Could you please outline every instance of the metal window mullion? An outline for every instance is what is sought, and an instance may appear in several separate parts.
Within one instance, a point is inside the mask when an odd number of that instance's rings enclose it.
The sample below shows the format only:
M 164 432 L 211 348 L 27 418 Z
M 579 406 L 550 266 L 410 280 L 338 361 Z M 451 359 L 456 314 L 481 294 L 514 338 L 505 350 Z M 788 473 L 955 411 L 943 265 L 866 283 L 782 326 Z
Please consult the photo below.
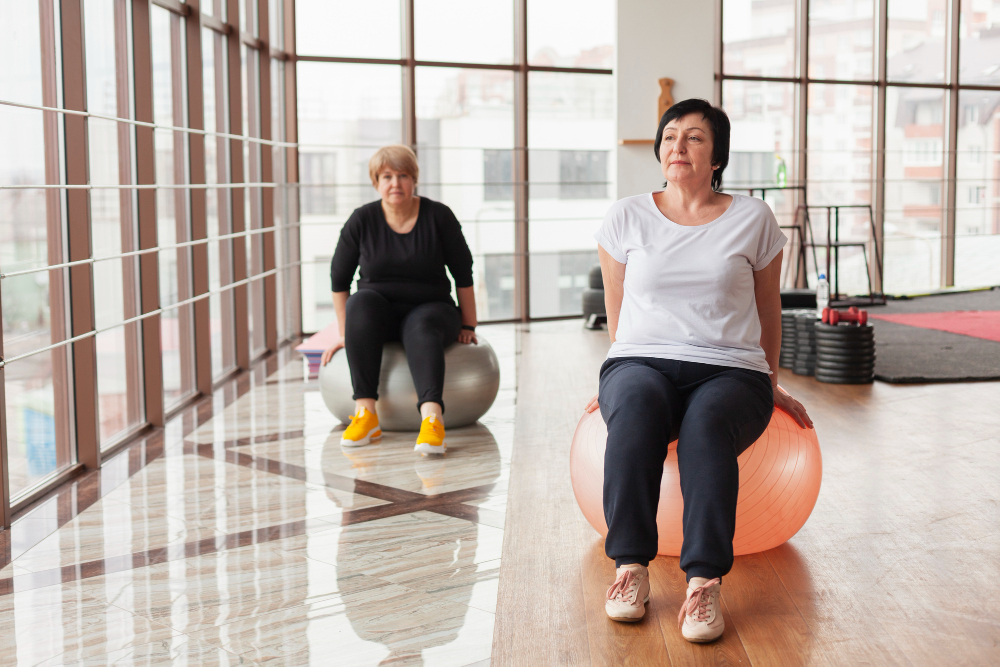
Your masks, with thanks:
M 945 207 L 942 234 L 941 259 L 941 287 L 950 287 L 954 285 L 955 275 L 957 176 L 957 138 L 959 122 L 959 104 L 960 28 L 961 0 L 950 0 L 949 6 L 948 65 L 949 78 L 948 103 L 948 132 L 945 144 L 947 148 Z
M 259 121 L 260 138 L 272 139 L 271 75 L 269 2 L 261 0 L 258 4 L 258 33 L 261 37 L 263 45 L 258 57 L 262 64 L 258 67 L 259 87 Z M 272 274 L 265 278 L 263 288 L 263 307 L 265 335 L 265 346 L 269 352 L 276 352 L 278 348 L 277 307 L 277 276 Z M 274 229 L 274 188 L 265 188 L 261 191 L 261 229 Z M 260 244 L 263 255 L 262 269 L 265 273 L 275 268 L 276 264 L 274 234 L 260 236 Z M 273 178 L 273 150 L 260 148 L 260 181 L 271 182 Z
M 160 130 L 168 130 L 179 133 L 195 135 L 211 136 L 236 139 L 253 143 L 275 145 L 282 145 L 288 143 L 252 137 L 243 137 L 227 133 L 149 122 L 138 121 L 119 116 L 78 111 L 59 107 L 54 105 L 37 105 L 10 101 L 0 99 L 0 105 L 5 106 L 76 116 L 110 121 L 125 125 L 140 126 Z
M 73 380 L 70 393 L 75 419 L 75 437 L 77 448 L 77 460 L 89 469 L 100 467 L 100 443 L 95 339 L 89 337 L 80 339 L 72 347 Z M 61 3 L 61 28 L 63 103 L 66 108 L 87 111 L 85 68 L 83 0 L 66 0 Z M 89 192 L 85 190 L 66 191 L 67 260 L 74 261 L 91 258 L 91 225 Z M 68 269 L 71 313 L 69 332 L 75 337 L 94 328 L 95 320 L 93 273 L 92 263 L 76 265 Z M 86 184 L 89 180 L 87 121 L 83 116 L 64 115 L 65 183 L 70 184 Z M 57 399 L 57 415 L 61 413 Z
M 6 376 L 5 367 L 0 366 L 0 531 L 8 529 L 11 524 L 10 496 L 8 475 L 7 420 L 5 389 Z M 10 562 L 10 540 L 3 540 L 1 548 L 5 549 L 7 553 L 0 553 L 0 558 L 6 558 L 5 562 Z M 4 344 L 3 327 L 0 325 L 0 362 L 4 357 Z M 0 290 L 0 314 L 2 311 L 2 290 Z
M 183 102 L 187 96 L 185 71 L 183 64 L 186 55 L 181 47 L 184 36 L 182 31 L 186 23 L 185 14 L 170 16 L 170 22 L 171 113 L 173 119 L 186 122 L 186 110 Z M 180 355 L 181 392 L 190 392 L 196 387 L 193 312 L 183 309 L 176 314 L 179 334 L 178 342 Z M 198 189 L 183 187 L 173 189 L 174 217 L 174 238 L 183 241 L 190 240 L 191 228 L 189 215 L 193 191 Z M 170 137 L 172 153 L 173 184 L 187 186 L 190 175 L 189 166 L 184 159 L 188 152 L 188 134 L 173 132 Z M 193 290 L 192 280 L 191 249 L 184 247 L 175 250 L 177 273 L 176 277 L 178 294 L 182 298 L 190 296 Z
M 203 294 L 195 296 L 161 307 L 156 310 L 131 317 L 111 325 L 93 329 L 63 340 L 5 359 L 0 359 L 0 370 L 13 363 L 45 352 L 65 347 L 115 329 L 143 321 L 148 319 L 204 300 L 213 295 L 217 295 L 239 287 L 248 285 L 255 281 L 265 279 L 283 269 L 277 268 L 221 287 L 215 290 L 209 290 Z M 296 262 L 288 266 L 297 266 L 301 262 Z
M 297 92 L 296 65 L 293 57 L 284 62 L 284 76 L 285 140 L 291 144 L 286 148 L 285 171 L 285 182 L 290 185 L 297 185 L 299 178 L 298 153 Z M 288 246 L 295 253 L 288 259 L 294 262 L 301 262 L 300 234 L 298 229 L 300 192 L 298 187 L 292 187 L 285 198 L 288 217 L 285 224 L 295 224 L 295 231 L 289 235 Z M 295 2 L 291 0 L 284 0 L 284 49 L 292 54 L 296 52 L 295 29 Z M 295 334 L 299 335 L 302 331 L 302 302 L 301 297 L 294 300 L 296 316 Z M 301 269 L 292 273 L 293 277 L 288 292 L 301 295 Z
M 808 205 L 808 103 L 809 83 L 808 79 L 809 51 L 809 0 L 798 0 L 798 72 L 796 111 L 796 162 L 796 177 L 798 183 L 806 185 L 805 189 L 795 191 L 796 207 Z M 807 271 L 796 271 L 796 287 L 804 288 L 808 286 Z M 795 261 L 797 270 L 799 265 L 797 258 L 793 260 L 790 253 L 784 261 Z
M 227 66 L 229 109 L 229 131 L 234 138 L 229 138 L 230 180 L 233 184 L 244 181 L 242 102 L 241 54 L 242 42 L 239 38 L 239 0 L 226 0 L 228 23 L 232 31 L 226 42 L 228 51 Z M 236 366 L 244 370 L 250 369 L 249 306 L 247 285 L 242 284 L 233 291 L 234 335 Z M 245 239 L 238 237 L 233 239 L 227 258 L 232 264 L 229 274 L 234 282 L 239 282 L 248 276 Z M 229 196 L 232 232 L 243 232 L 246 228 L 245 194 L 243 186 L 229 189 Z
M 207 293 L 209 288 L 209 267 L 207 231 L 207 189 L 190 189 L 190 227 L 191 287 L 192 297 Z M 202 29 L 200 21 L 187 19 L 184 24 L 186 35 L 186 57 L 187 108 L 188 126 L 193 129 L 205 130 Z M 211 395 L 213 382 L 212 371 L 211 318 L 209 302 L 206 298 L 193 304 L 194 356 L 194 387 L 203 395 Z M 191 133 L 188 140 L 189 162 L 189 182 L 193 184 L 207 184 L 207 176 L 205 134 Z M 201 0 L 187 0 L 189 10 L 194 17 L 200 16 Z
M 151 0 L 132 0 L 133 38 L 134 105 L 136 120 L 151 126 L 135 125 L 135 140 L 136 183 L 140 185 L 156 185 L 155 165 L 154 114 L 154 105 L 151 33 Z M 146 419 L 153 426 L 160 427 L 164 425 L 163 375 L 161 342 L 159 259 L 157 251 L 140 255 L 139 265 L 140 281 L 140 313 L 157 313 L 142 322 L 142 361 Z M 157 249 L 158 243 L 156 192 L 153 188 L 136 190 L 138 250 Z
M 415 21 L 414 12 L 415 4 L 414 0 L 402 0 L 402 50 L 403 58 L 401 71 L 402 79 L 402 96 L 403 142 L 416 150 L 415 70 L 416 65 L 415 52 Z
M 884 293 L 884 282 L 882 272 L 875 267 L 885 267 L 885 243 L 884 239 L 885 207 L 886 132 L 887 78 L 888 0 L 877 0 L 876 47 L 877 66 L 876 77 L 877 84 L 874 125 L 875 137 L 875 160 L 873 201 L 874 205 L 875 229 L 874 248 L 870 248 L 873 254 L 877 254 L 876 261 L 869 262 L 869 273 L 873 290 L 877 293 Z
M 515 315 L 522 323 L 530 320 L 530 263 L 529 250 L 528 117 L 528 80 L 527 31 L 527 0 L 514 0 L 514 18 L 515 62 L 518 67 L 514 75 L 515 90 L 514 95 L 515 118 L 514 123 L 513 186 L 515 221 L 515 265 L 514 269 L 515 285 Z
M 402 79 L 402 126 L 403 143 L 416 150 L 417 146 L 417 134 L 415 100 L 415 70 L 416 66 L 415 51 L 415 37 L 414 0 L 402 0 L 403 19 L 402 24 L 402 37 L 403 63 L 401 75 Z

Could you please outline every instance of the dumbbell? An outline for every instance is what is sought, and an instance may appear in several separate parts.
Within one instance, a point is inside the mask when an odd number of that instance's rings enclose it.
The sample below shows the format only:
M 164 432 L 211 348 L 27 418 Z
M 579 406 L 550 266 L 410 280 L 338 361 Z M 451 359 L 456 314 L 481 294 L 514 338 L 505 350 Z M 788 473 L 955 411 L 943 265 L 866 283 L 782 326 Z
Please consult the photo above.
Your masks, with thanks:
M 830 308 L 824 308 L 822 315 L 822 321 L 827 324 L 835 325 L 839 322 L 855 323 L 863 326 L 867 324 L 868 318 L 868 314 L 866 310 L 860 310 L 856 307 L 852 306 L 846 311 L 840 311 Z

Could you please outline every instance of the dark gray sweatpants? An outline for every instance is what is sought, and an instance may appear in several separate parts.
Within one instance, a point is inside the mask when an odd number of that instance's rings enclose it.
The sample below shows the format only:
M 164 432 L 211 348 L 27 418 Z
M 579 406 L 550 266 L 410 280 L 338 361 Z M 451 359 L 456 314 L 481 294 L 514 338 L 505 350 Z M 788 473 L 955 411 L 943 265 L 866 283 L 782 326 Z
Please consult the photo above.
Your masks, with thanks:
M 732 567 L 739 474 L 737 457 L 767 429 L 774 407 L 773 391 L 768 374 L 745 369 L 647 357 L 608 358 L 600 370 L 599 406 L 608 428 L 603 497 L 605 515 L 609 529 L 606 541 L 606 553 L 619 566 L 630 563 L 648 564 L 657 554 L 656 515 L 662 472 L 670 441 L 677 436 L 677 454 L 683 502 L 683 542 L 679 564 L 688 577 L 723 577 Z

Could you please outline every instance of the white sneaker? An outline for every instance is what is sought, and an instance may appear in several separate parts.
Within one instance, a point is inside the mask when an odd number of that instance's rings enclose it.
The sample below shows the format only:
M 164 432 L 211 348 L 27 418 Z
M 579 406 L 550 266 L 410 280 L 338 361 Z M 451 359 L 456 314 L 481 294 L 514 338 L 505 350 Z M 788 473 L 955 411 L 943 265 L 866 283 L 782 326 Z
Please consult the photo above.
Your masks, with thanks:
M 607 590 L 605 606 L 607 615 L 613 620 L 623 622 L 637 622 L 643 618 L 645 611 L 645 603 L 649 602 L 650 590 L 647 567 L 635 563 L 621 566 L 616 570 L 616 582 Z
M 720 578 L 714 578 L 699 586 L 689 583 L 687 591 L 687 598 L 678 615 L 678 625 L 681 629 L 683 637 L 690 642 L 699 643 L 711 642 L 719 638 L 723 633 L 725 625 L 721 607 L 720 595 L 721 591 L 721 582 Z

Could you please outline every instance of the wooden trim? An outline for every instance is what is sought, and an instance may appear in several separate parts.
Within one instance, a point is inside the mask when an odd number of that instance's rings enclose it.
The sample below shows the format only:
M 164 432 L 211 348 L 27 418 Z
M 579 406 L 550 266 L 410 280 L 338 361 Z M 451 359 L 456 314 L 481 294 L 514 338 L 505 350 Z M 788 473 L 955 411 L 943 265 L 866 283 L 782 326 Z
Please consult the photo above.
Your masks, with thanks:
M 132 0 L 134 96 L 135 121 L 154 123 L 153 105 L 150 0 Z M 161 317 L 157 314 L 142 320 L 143 370 L 146 420 L 154 426 L 163 426 L 164 420 L 162 356 L 161 345 Z M 138 249 L 143 250 L 156 248 L 158 244 L 156 199 L 156 191 L 152 189 L 136 190 L 137 207 Z M 152 127 L 135 126 L 136 183 L 141 185 L 156 184 L 154 132 Z M 143 314 L 158 310 L 160 306 L 158 253 L 152 252 L 140 256 L 140 309 Z
M 226 40 L 228 53 L 229 134 L 238 135 L 243 133 L 242 104 L 241 40 L 230 38 Z M 233 288 L 234 335 L 237 367 L 241 369 L 250 369 L 250 353 L 248 284 Z M 246 216 L 243 187 L 229 189 L 231 212 L 231 233 L 246 231 Z M 232 279 L 236 282 L 246 279 L 248 275 L 246 256 L 246 238 L 241 236 L 231 241 Z M 242 140 L 229 138 L 230 183 L 245 183 Z M 230 21 L 238 21 L 240 0 L 226 0 Z
M 265 41 L 264 47 L 259 54 L 260 64 L 258 68 L 259 79 L 260 129 L 260 138 L 268 140 L 272 139 L 272 88 L 269 46 Z M 272 274 L 264 278 L 263 291 L 263 304 L 265 336 L 265 347 L 270 352 L 276 352 L 278 347 L 277 308 L 277 276 Z M 261 227 L 274 229 L 274 188 L 261 188 Z M 276 250 L 275 233 L 262 233 L 261 242 L 263 257 L 263 269 L 266 273 L 276 267 Z M 272 182 L 274 173 L 273 164 L 273 147 L 266 145 L 260 145 L 261 163 L 261 182 Z M 261 0 L 258 4 L 258 31 L 264 40 L 270 40 L 270 29 L 269 2 Z
M 185 25 L 187 100 L 188 128 L 205 130 L 202 40 L 202 25 L 200 21 L 186 20 Z M 207 395 L 212 392 L 212 360 L 210 304 L 208 298 L 193 303 L 194 355 L 195 388 L 202 394 Z M 209 268 L 208 243 L 202 243 L 191 246 L 192 280 L 192 297 L 206 294 L 209 290 Z M 189 184 L 205 184 L 207 177 L 205 135 L 194 133 L 189 135 Z M 199 188 L 190 189 L 191 241 L 207 239 L 207 190 Z M 187 0 L 193 16 L 200 15 L 200 0 Z
M 100 467 L 100 439 L 97 396 L 96 337 L 91 336 L 72 343 L 73 382 L 70 396 L 76 420 L 77 459 L 89 469 Z M 64 0 L 61 4 L 61 34 L 63 101 L 64 109 L 87 111 L 83 10 L 82 0 Z M 74 190 L 65 191 L 66 217 L 67 260 L 71 262 L 89 259 L 91 254 L 90 192 L 84 189 Z M 93 270 L 92 264 L 85 263 L 69 267 L 71 317 L 70 336 L 80 336 L 95 329 Z M 65 176 L 67 185 L 89 184 L 88 131 L 86 117 L 63 113 L 65 149 Z

